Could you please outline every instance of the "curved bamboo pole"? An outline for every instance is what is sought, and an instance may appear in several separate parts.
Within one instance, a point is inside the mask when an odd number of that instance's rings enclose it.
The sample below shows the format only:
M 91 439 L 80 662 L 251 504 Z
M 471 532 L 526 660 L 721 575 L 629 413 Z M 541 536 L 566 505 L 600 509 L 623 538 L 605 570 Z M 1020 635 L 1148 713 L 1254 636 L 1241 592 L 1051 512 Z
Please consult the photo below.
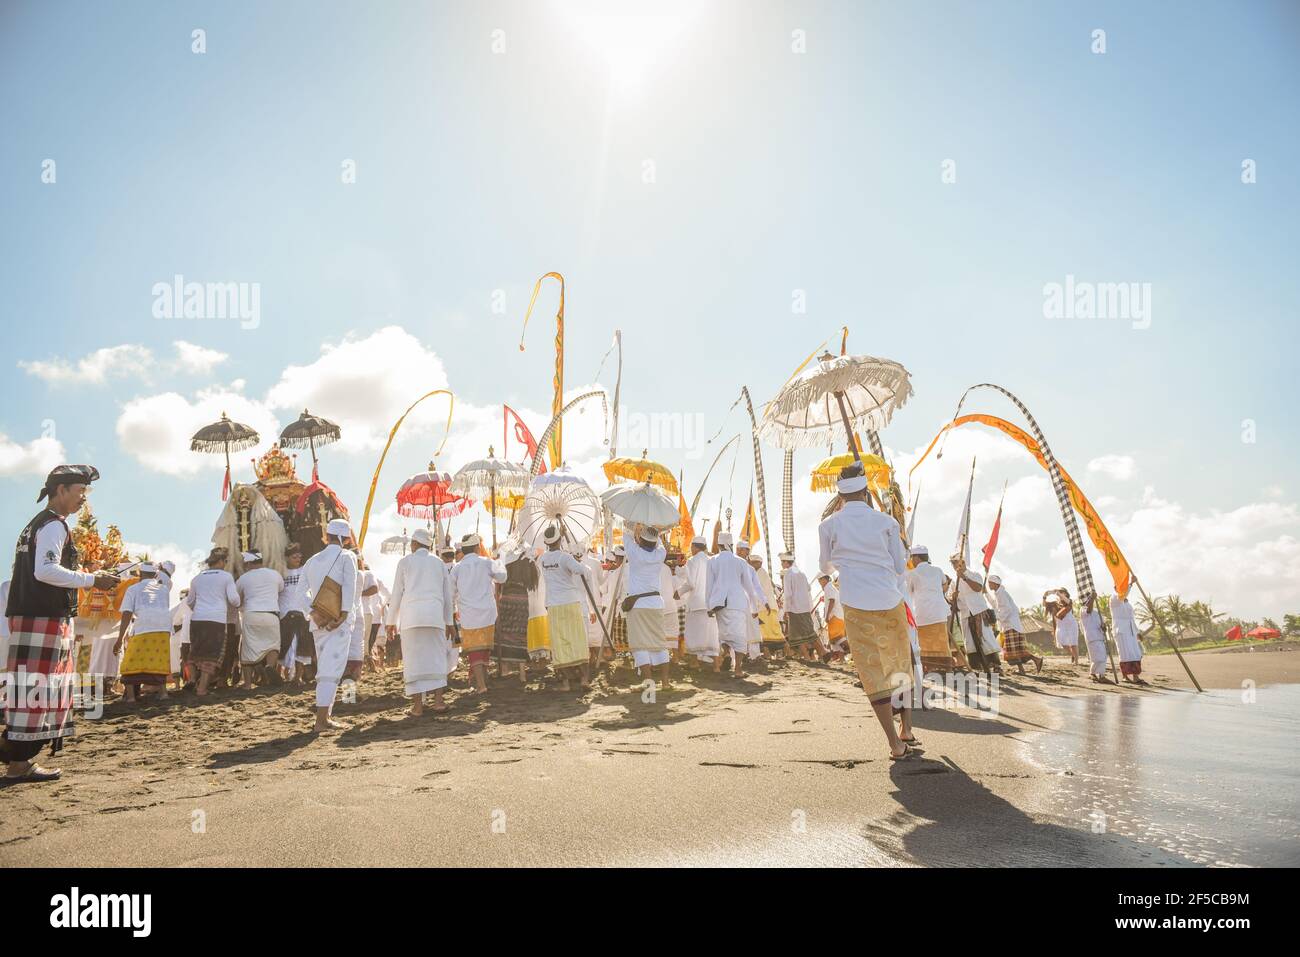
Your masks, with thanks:
M 530 481 L 537 476 L 542 462 L 543 446 L 553 433 L 559 428 L 563 415 L 584 400 L 600 396 L 606 417 L 608 417 L 608 408 L 606 402 L 604 389 L 588 391 L 576 397 L 566 404 L 556 413 L 538 441 L 538 445 L 530 469 Z
M 415 407 L 425 400 L 435 395 L 444 394 L 449 397 L 449 405 L 446 432 L 442 442 L 434 453 L 435 457 L 442 452 L 449 433 L 454 405 L 454 395 L 450 390 L 437 389 L 423 395 L 408 407 L 392 428 L 373 475 L 369 490 L 357 543 L 359 549 L 363 548 L 368 527 L 368 521 L 382 467 L 395 436 L 405 419 Z
M 537 280 L 526 313 L 519 346 L 521 352 L 525 351 L 524 336 L 530 315 L 539 293 L 542 282 L 548 278 L 556 278 L 560 284 L 560 295 L 558 309 L 556 315 L 556 334 L 555 339 L 556 361 L 553 382 L 553 397 L 552 410 L 553 416 L 560 416 L 563 404 L 563 363 L 565 288 L 564 278 L 559 272 L 552 271 L 545 274 Z M 552 469 L 558 468 L 562 462 L 562 428 L 558 423 L 549 443 L 550 465 Z
M 738 443 L 742 434 L 738 433 L 722 446 L 706 473 L 697 492 L 693 498 L 689 511 L 693 520 L 696 511 L 700 503 L 703 491 L 712 472 L 727 449 L 734 443 Z

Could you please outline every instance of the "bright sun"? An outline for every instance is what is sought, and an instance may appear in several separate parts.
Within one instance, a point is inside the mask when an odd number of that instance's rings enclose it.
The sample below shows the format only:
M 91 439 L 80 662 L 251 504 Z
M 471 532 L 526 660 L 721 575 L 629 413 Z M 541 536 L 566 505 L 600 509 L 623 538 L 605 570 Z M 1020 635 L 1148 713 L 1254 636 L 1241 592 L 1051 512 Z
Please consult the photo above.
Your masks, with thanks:
M 659 2 L 617 2 L 598 0 L 598 2 L 566 2 L 559 5 L 574 35 L 605 61 L 615 84 L 625 89 L 639 89 L 644 83 L 651 67 L 662 60 L 671 50 L 673 43 L 686 31 L 693 16 L 691 5 Z

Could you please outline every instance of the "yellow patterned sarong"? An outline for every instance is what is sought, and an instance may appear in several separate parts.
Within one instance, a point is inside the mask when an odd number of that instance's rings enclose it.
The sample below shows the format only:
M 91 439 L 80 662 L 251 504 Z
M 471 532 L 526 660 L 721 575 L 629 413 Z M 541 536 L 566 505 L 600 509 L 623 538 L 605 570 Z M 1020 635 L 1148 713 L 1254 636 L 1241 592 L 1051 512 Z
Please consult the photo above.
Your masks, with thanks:
M 893 609 L 879 611 L 858 609 L 844 605 L 846 633 L 854 663 L 866 694 L 873 703 L 888 700 L 898 691 L 911 688 L 913 682 L 908 629 L 904 604 L 900 601 Z
M 127 640 L 121 664 L 121 680 L 127 684 L 143 683 L 160 684 L 165 682 L 170 673 L 170 634 L 164 630 L 131 635 Z
M 535 660 L 544 660 L 550 658 L 551 653 L 550 649 L 549 626 L 548 617 L 545 615 L 528 619 L 527 632 L 527 643 L 529 658 Z

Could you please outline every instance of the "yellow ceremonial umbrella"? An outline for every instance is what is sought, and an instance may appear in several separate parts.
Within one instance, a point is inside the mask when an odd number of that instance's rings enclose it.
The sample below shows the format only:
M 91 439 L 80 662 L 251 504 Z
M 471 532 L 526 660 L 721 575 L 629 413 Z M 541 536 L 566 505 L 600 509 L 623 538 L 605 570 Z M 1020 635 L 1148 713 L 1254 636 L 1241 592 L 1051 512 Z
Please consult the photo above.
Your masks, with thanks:
M 852 453 L 844 453 L 826 458 L 814 468 L 811 475 L 811 490 L 817 492 L 834 492 L 842 469 L 853 463 L 854 457 Z M 887 463 L 879 456 L 872 454 L 861 454 L 861 459 L 870 487 L 878 492 L 888 489 L 891 478 L 891 471 Z
M 608 481 L 613 485 L 623 481 L 643 482 L 647 481 L 672 495 L 679 494 L 679 487 L 675 477 L 666 466 L 646 458 L 649 450 L 643 450 L 642 457 L 638 459 L 625 457 L 611 459 L 603 464 L 603 469 Z

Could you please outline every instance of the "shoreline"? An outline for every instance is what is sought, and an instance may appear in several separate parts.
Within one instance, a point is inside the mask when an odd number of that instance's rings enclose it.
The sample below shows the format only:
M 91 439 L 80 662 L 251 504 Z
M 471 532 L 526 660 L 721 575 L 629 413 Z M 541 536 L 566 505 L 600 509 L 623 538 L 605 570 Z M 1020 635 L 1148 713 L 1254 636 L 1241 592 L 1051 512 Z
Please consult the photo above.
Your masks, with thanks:
M 1089 834 L 1086 821 L 1063 820 L 1049 811 L 1059 774 L 1035 761 L 1035 739 L 1062 728 L 1053 699 L 1088 694 L 1148 694 L 1180 690 L 1177 658 L 1147 658 L 1152 688 L 1092 686 L 1083 670 L 1050 658 L 1041 676 L 1003 678 L 997 715 L 980 717 L 970 710 L 915 712 L 925 755 L 909 762 L 891 763 L 865 698 L 849 669 L 778 661 L 746 681 L 690 672 L 649 703 L 624 667 L 620 684 L 603 678 L 587 696 L 501 683 L 486 698 L 466 694 L 463 679 L 453 681 L 449 715 L 402 718 L 400 670 L 363 678 L 358 704 L 339 707 L 348 731 L 318 738 L 309 734 L 311 692 L 257 691 L 137 708 L 112 703 L 100 721 L 84 721 L 60 761 L 65 777 L 55 785 L 0 788 L 0 862 L 6 865 L 249 866 L 831 865 L 960 866 L 977 864 L 1188 865 L 1188 861 L 1124 838 Z M 1294 681 L 1300 653 L 1249 661 L 1249 681 Z M 1188 655 L 1202 683 L 1233 687 L 1231 663 L 1197 663 L 1217 651 Z

